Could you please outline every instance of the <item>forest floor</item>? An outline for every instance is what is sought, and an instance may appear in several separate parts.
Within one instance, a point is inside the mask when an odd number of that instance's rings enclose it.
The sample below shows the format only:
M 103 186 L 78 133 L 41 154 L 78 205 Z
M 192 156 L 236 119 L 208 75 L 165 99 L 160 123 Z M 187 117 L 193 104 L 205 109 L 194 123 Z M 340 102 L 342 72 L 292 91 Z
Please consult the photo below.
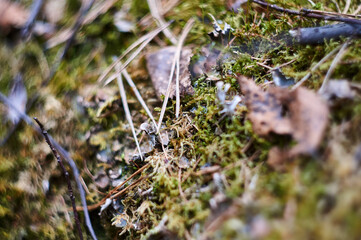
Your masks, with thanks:
M 0 239 L 79 239 L 66 177 L 32 117 L 37 117 L 49 134 L 69 174 L 84 239 L 152 239 L 361 239 L 361 39 L 361 5 L 355 0 L 290 1 L 280 0 L 265 1 L 139 0 L 56 1 L 24 0 L 15 2 L 0 0 L 0 53 L 0 111 L 1 115 L 0 138 Z M 41 6 L 32 24 L 26 28 L 38 2 Z

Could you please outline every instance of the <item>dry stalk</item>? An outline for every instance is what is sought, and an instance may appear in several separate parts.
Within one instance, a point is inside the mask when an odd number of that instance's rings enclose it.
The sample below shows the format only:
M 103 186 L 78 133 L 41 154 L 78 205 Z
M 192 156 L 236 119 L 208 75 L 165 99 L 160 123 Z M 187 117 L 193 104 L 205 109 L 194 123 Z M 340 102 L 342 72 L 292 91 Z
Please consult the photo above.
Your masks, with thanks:
M 342 13 L 345 14 L 347 14 L 348 11 L 351 3 L 351 0 L 346 0 L 346 4 L 344 9 Z

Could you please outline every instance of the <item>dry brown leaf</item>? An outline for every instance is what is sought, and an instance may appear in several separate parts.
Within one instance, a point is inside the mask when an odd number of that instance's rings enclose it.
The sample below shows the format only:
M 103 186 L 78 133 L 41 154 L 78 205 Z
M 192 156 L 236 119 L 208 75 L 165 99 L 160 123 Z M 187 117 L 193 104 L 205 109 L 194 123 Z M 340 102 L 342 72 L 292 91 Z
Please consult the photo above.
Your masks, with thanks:
M 321 141 L 328 122 L 328 108 L 325 102 L 315 93 L 310 90 L 301 87 L 293 91 L 286 89 L 274 87 L 265 92 L 253 82 L 255 81 L 239 75 L 238 79 L 242 92 L 245 96 L 246 104 L 249 110 L 248 117 L 253 125 L 254 132 L 261 136 L 267 136 L 272 133 L 280 135 L 289 135 L 298 143 L 289 149 L 281 149 L 274 147 L 270 152 L 268 162 L 273 165 L 276 165 L 283 162 L 287 159 L 292 158 L 301 154 L 312 154 L 316 151 L 318 146 Z
M 20 5 L 16 3 L 5 0 L 0 0 L 0 28 L 6 29 L 6 30 L 12 27 L 17 27 L 19 28 L 23 26 L 26 22 L 29 14 L 27 10 L 25 9 Z
M 147 68 L 149 73 L 157 95 L 159 98 L 163 95 L 166 95 L 168 84 L 169 77 L 171 69 L 172 60 L 176 51 L 176 47 L 174 46 L 163 48 L 155 52 L 147 54 L 146 58 L 147 60 Z M 192 94 L 194 91 L 191 85 L 190 74 L 188 70 L 190 59 L 192 52 L 190 48 L 184 47 L 182 50 L 180 61 L 180 74 L 179 78 L 180 84 L 180 95 Z M 170 98 L 175 97 L 175 85 L 176 87 L 175 74 L 172 82 L 173 84 L 170 93 Z

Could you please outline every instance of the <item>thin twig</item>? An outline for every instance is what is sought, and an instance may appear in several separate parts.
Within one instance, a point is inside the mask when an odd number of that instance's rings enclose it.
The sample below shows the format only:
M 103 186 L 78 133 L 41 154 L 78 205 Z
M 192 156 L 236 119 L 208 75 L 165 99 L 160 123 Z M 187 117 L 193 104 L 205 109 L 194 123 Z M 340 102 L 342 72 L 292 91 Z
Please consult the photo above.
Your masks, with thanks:
M 84 216 L 86 224 L 91 235 L 94 240 L 98 240 L 93 229 L 88 211 L 85 193 L 81 183 L 79 180 L 79 175 L 80 177 L 79 171 L 74 161 L 71 157 L 69 153 L 48 134 L 49 139 L 58 151 L 62 157 L 66 160 L 72 169 L 75 181 L 76 181 L 79 192 L 81 199 L 82 205 L 85 210 L 84 211 Z M 40 134 L 42 134 L 42 132 L 40 128 L 35 125 L 30 117 L 23 112 L 18 109 L 6 96 L 1 93 L 0 94 L 0 101 L 1 101 L 6 105 L 16 111 L 19 116 L 30 126 L 36 131 Z
M 90 0 L 88 1 L 83 1 L 84 5 L 82 5 L 78 18 L 77 18 L 75 23 L 72 28 L 72 33 L 70 37 L 66 42 L 65 46 L 57 57 L 51 71 L 50 70 L 50 74 L 46 80 L 43 84 L 44 85 L 45 85 L 53 78 L 57 71 L 63 59 L 68 51 L 76 36 L 76 34 L 82 25 L 83 22 L 86 15 L 92 6 L 95 0 Z
M 117 193 L 109 197 L 111 199 L 117 198 L 118 197 L 127 191 L 135 187 L 137 184 L 145 179 L 146 179 L 150 176 L 147 175 L 147 176 L 142 177 L 138 179 L 134 182 L 128 186 Z
M 342 16 L 356 18 L 360 16 L 356 14 L 347 14 L 335 12 L 331 12 L 327 11 L 317 10 L 304 8 L 303 12 L 304 11 L 305 11 L 309 13 L 313 13 L 325 15 L 329 15 Z
M 265 68 L 269 69 L 269 71 L 275 70 L 273 68 L 269 66 L 259 62 L 256 62 L 256 64 Z
M 124 87 L 122 77 L 122 73 L 119 73 L 118 78 L 117 76 L 117 81 L 121 97 L 122 103 L 126 117 L 127 120 L 131 128 L 132 133 L 138 150 L 140 157 L 143 161 L 143 155 L 141 151 L 140 146 L 138 141 L 137 136 L 135 132 L 134 125 L 132 119 L 127 101 L 126 93 Z M 119 65 L 117 65 L 116 68 L 119 69 Z
M 176 90 L 176 97 L 178 101 L 177 100 L 176 112 L 176 116 L 180 115 L 179 114 L 179 107 L 180 103 L 179 94 L 179 60 L 183 44 L 187 36 L 193 25 L 195 20 L 193 18 L 187 21 L 187 23 L 183 30 L 178 42 L 177 48 L 174 56 L 169 78 L 168 82 L 168 86 L 165 98 L 162 107 L 160 117 L 158 122 L 157 133 L 159 133 L 167 104 L 169 98 L 173 76 L 176 64 L 178 60 L 178 62 L 177 67 L 178 65 L 178 70 L 176 76 L 176 85 L 177 83 Z
M 258 0 L 252 0 L 253 2 L 258 4 L 264 7 L 270 8 L 276 10 L 280 12 L 296 15 L 313 18 L 319 19 L 332 21 L 336 21 L 354 24 L 361 24 L 361 20 L 334 16 L 324 15 L 312 13 L 306 9 L 302 9 L 302 11 L 298 11 L 284 8 L 280 7 L 279 6 L 274 4 L 270 4 L 266 2 Z
M 342 47 L 340 46 L 338 46 L 321 59 L 314 67 L 312 67 L 310 71 L 299 81 L 291 88 L 291 90 L 295 90 L 296 89 L 300 86 L 312 76 L 313 72 L 317 69 L 326 61 L 333 55 Z
M 118 71 L 116 71 L 116 73 L 112 75 L 105 81 L 104 86 L 108 84 L 112 81 L 120 74 L 122 70 L 124 70 L 135 57 L 145 48 L 152 39 L 156 36 L 165 28 L 169 26 L 172 22 L 168 22 L 167 24 L 157 29 L 152 32 L 147 39 L 143 41 L 143 42 L 135 51 L 126 61 L 125 63 L 121 65 Z M 120 58 L 119 61 L 121 60 Z
M 135 172 L 130 176 L 123 182 L 118 186 L 111 190 L 107 195 L 107 196 L 102 199 L 102 200 L 95 204 L 88 206 L 88 210 L 92 210 L 96 209 L 101 206 L 101 205 L 105 203 L 106 199 L 110 197 L 113 194 L 119 189 L 124 186 L 124 185 L 138 174 L 140 173 L 148 167 L 151 165 L 148 163 L 142 167 Z M 77 207 L 77 210 L 80 211 L 84 210 L 85 209 L 81 207 Z
M 147 0 L 149 8 L 151 12 L 152 17 L 154 18 L 158 26 L 162 26 L 166 24 L 165 20 L 164 20 L 159 11 L 159 4 L 158 0 Z M 166 27 L 163 31 L 164 35 L 170 40 L 173 45 L 175 45 L 177 44 L 177 40 L 173 33 L 167 28 Z
M 339 51 L 332 62 L 330 67 L 324 79 L 321 87 L 318 91 L 322 93 L 324 91 L 326 84 L 327 86 L 328 81 L 333 73 L 337 65 L 347 51 L 347 48 L 350 43 L 350 40 L 349 40 L 344 43 Z
M 60 156 L 55 148 L 52 144 L 50 140 L 47 132 L 41 122 L 35 117 L 34 118 L 34 119 L 37 123 L 39 126 L 47 144 L 48 144 L 53 154 L 61 168 L 67 182 L 68 188 L 68 193 L 71 200 L 73 211 L 79 237 L 79 239 L 83 240 L 83 235 L 81 229 L 78 212 L 77 212 L 76 208 L 75 199 L 73 192 L 73 191 L 70 180 L 69 174 L 66 169 L 64 165 Z

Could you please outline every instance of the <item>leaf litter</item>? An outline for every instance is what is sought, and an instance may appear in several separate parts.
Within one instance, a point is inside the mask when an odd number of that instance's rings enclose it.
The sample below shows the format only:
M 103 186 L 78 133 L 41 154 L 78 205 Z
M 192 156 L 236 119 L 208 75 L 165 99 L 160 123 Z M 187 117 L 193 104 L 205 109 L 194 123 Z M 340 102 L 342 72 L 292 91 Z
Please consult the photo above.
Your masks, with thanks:
M 266 43 L 260 48 L 259 38 L 271 39 L 276 33 L 298 28 L 314 27 L 315 22 L 303 17 L 291 17 L 286 14 L 273 14 L 272 10 L 253 11 L 254 4 L 241 1 L 228 1 L 228 5 L 236 3 L 238 14 L 220 11 L 215 3 L 182 2 L 173 10 L 157 9 L 151 13 L 161 27 L 153 31 L 139 23 L 135 25 L 132 7 L 119 16 L 122 29 L 115 30 L 115 13 L 125 10 L 113 0 L 100 2 L 90 13 L 100 26 L 103 37 L 88 37 L 86 29 L 80 34 L 75 51 L 79 56 L 73 61 L 74 53 L 70 52 L 56 80 L 52 84 L 58 95 L 50 95 L 61 104 L 63 114 L 50 106 L 51 111 L 43 111 L 40 104 L 31 110 L 50 118 L 47 124 L 72 152 L 78 165 L 83 160 L 86 174 L 82 171 L 80 178 L 86 190 L 90 210 L 100 211 L 101 225 L 95 220 L 100 235 L 106 232 L 108 238 L 133 239 L 227 239 L 231 238 L 262 239 L 281 239 L 291 235 L 301 240 L 319 236 L 358 236 L 359 213 L 353 210 L 359 206 L 359 160 L 360 144 L 359 89 L 358 40 L 353 40 L 342 57 L 329 68 L 333 54 L 339 49 L 340 41 L 326 41 L 316 46 L 293 46 Z M 168 82 L 158 88 L 160 78 L 153 77 L 149 68 L 150 82 L 147 75 L 134 74 L 134 69 L 145 72 L 142 56 L 137 54 L 144 50 L 146 56 L 153 54 L 150 50 L 173 48 L 167 59 L 174 59 L 177 51 L 173 46 L 164 48 L 168 41 L 164 35 L 156 35 L 164 30 L 165 19 L 178 18 L 176 13 L 188 11 L 198 17 L 174 65 L 174 72 L 180 71 L 178 77 L 170 76 L 172 66 L 168 64 L 164 79 L 173 80 L 171 98 L 179 98 L 166 104 L 157 130 L 159 106 Z M 14 172 L 13 166 L 20 165 L 22 186 L 31 180 L 30 189 L 18 187 L 16 195 L 21 191 L 39 197 L 36 182 L 42 182 L 39 172 L 46 171 L 44 184 L 47 194 L 57 194 L 62 190 L 54 180 L 58 176 L 42 165 L 47 154 L 43 151 L 30 166 L 36 166 L 30 172 L 22 161 L 29 158 L 29 131 L 17 134 L 24 146 L 17 161 L 11 162 L 6 152 L 1 160 L 1 173 Z M 98 79 L 104 80 L 125 55 L 135 50 L 122 67 L 107 79 L 107 83 L 122 73 L 130 87 L 124 86 L 121 100 L 116 86 L 110 85 L 102 89 L 92 81 L 115 52 L 115 46 L 125 49 L 129 42 L 114 44 L 107 35 L 110 24 L 116 36 L 125 39 L 137 32 L 140 25 L 150 33 L 138 38 Z M 38 238 L 71 236 L 71 227 L 61 231 L 62 224 L 45 223 L 32 219 L 40 224 L 31 225 L 31 233 L 24 223 L 17 221 L 23 233 L 37 234 Z M 89 62 L 87 51 L 94 39 L 112 47 L 111 54 L 101 51 Z M 5 198 L 1 199 L 0 218 L 12 223 L 15 215 Z M 36 71 L 24 72 L 29 96 L 34 92 L 31 85 Z M 132 132 L 123 113 L 122 103 L 125 99 L 134 125 Z M 67 94 L 56 84 L 64 79 L 74 83 Z M 328 69 L 334 79 L 348 80 L 325 80 L 323 91 L 316 94 Z M 269 82 L 270 72 L 265 71 L 287 66 L 286 74 L 274 71 L 273 82 Z M 182 20 L 175 22 L 167 32 L 172 34 L 179 33 Z M 148 1 L 161 5 L 178 5 L 177 1 Z M 13 188 L 0 183 L 0 191 L 12 194 Z M 74 105 L 81 110 L 65 114 L 64 108 Z M 238 86 L 236 74 L 254 77 L 256 81 L 242 77 Z M 189 92 L 182 95 L 183 74 Z M 139 138 L 140 153 L 136 154 L 134 138 Z M 147 8 L 148 27 L 154 27 Z M 335 9 L 322 3 L 314 8 Z M 202 42 L 198 49 L 204 48 L 198 52 L 194 48 L 194 42 Z M 291 8 L 300 8 L 296 3 L 284 3 Z M 221 20 L 208 19 L 208 11 Z M 190 78 L 188 68 L 199 71 Z M 88 62 L 89 66 L 77 66 L 77 62 Z M 206 38 L 212 23 L 215 30 Z M 137 56 L 138 62 L 125 69 Z M 43 199 L 51 205 L 58 204 L 50 199 Z M 196 61 L 195 65 L 188 60 L 191 54 Z M 55 213 L 47 213 L 53 219 L 59 219 Z M 184 51 L 190 53 L 182 64 Z M 356 11 L 355 5 L 343 8 Z M 56 133 L 56 127 L 67 125 Z M 334 105 L 339 99 L 348 101 Z M 342 226 L 343 219 L 352 219 Z M 0 73 L 3 81 L 8 74 Z M 136 1 L 124 1 L 137 6 Z M 122 34 L 117 30 L 133 32 Z M 320 216 L 327 221 L 319 222 Z M 103 26 L 103 21 L 111 23 Z
M 287 89 L 276 87 L 271 87 L 265 91 L 255 84 L 254 81 L 243 76 L 239 76 L 238 80 L 242 92 L 245 96 L 245 102 L 249 110 L 248 117 L 252 123 L 254 132 L 261 136 L 271 136 L 273 133 L 282 136 L 290 136 L 297 144 L 284 150 L 278 147 L 272 147 L 268 156 L 268 163 L 275 167 L 287 160 L 292 159 L 299 155 L 315 154 L 318 147 L 322 140 L 328 123 L 329 113 L 327 104 L 315 93 L 305 88 L 301 87 L 293 91 Z

